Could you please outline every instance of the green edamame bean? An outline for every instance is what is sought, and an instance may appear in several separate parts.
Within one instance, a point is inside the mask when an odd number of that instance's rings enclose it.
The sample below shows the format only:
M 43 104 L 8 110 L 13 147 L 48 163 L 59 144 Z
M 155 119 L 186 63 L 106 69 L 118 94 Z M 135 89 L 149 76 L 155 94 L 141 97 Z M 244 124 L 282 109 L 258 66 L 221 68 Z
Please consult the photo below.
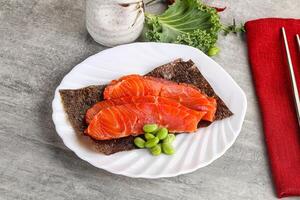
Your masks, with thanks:
M 147 140 L 154 138 L 156 137 L 152 134 L 150 133 L 145 133 L 144 135 Z
M 168 134 L 167 136 L 163 141 L 163 143 L 171 143 L 175 140 L 176 136 L 173 134 Z
M 213 47 L 209 49 L 207 54 L 209 55 L 207 56 L 213 56 L 219 53 L 220 49 L 217 47 Z
M 162 150 L 161 149 L 161 144 L 158 144 L 156 145 L 150 149 L 151 154 L 155 156 L 156 156 L 160 155 Z
M 146 126 L 145 124 L 143 128 L 144 132 L 149 133 L 151 133 L 157 130 L 158 129 L 158 125 L 156 124 L 146 124 Z
M 163 153 L 168 154 L 166 155 L 171 155 L 175 153 L 175 150 L 171 143 L 163 143 L 162 146 Z
M 159 128 L 153 132 L 150 133 L 155 136 L 156 136 L 157 132 L 158 132 Z
M 160 128 L 157 133 L 156 136 L 161 140 L 165 139 L 168 135 L 168 129 L 166 128 Z
M 168 135 L 170 139 L 171 144 L 175 139 L 176 138 L 175 134 L 168 134 Z
M 159 143 L 159 139 L 156 137 L 155 137 L 151 139 L 146 142 L 145 145 L 146 148 L 151 148 L 158 144 Z
M 134 140 L 134 144 L 138 147 L 140 148 L 144 148 L 145 146 L 145 141 L 140 137 L 136 137 Z

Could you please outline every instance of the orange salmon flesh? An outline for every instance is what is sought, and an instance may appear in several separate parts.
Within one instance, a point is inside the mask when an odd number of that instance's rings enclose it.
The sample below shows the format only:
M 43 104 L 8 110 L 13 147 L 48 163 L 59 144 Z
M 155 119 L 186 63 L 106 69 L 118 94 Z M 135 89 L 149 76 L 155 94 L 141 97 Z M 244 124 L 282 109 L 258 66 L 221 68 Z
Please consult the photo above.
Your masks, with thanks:
M 148 95 L 157 96 L 168 98 L 175 100 L 179 102 L 183 105 L 194 110 L 203 111 L 207 111 L 203 119 L 212 122 L 214 118 L 217 106 L 217 102 L 214 98 L 208 97 L 204 94 L 197 88 L 190 84 L 182 83 L 178 83 L 170 81 L 164 79 L 156 78 L 148 76 L 132 75 L 127 75 L 129 76 L 124 76 L 117 80 L 113 80 L 104 90 L 104 99 L 110 100 L 129 96 L 144 96 Z
M 196 111 L 183 106 L 179 103 L 175 104 L 168 104 L 157 102 L 151 103 L 133 103 L 113 106 L 107 107 L 99 111 L 93 118 L 85 132 L 88 135 L 97 140 L 106 140 L 124 137 L 131 135 L 135 136 L 143 133 L 142 127 L 146 124 L 151 123 L 155 123 L 167 128 L 171 132 L 193 132 L 197 130 L 197 125 L 202 118 L 207 112 Z

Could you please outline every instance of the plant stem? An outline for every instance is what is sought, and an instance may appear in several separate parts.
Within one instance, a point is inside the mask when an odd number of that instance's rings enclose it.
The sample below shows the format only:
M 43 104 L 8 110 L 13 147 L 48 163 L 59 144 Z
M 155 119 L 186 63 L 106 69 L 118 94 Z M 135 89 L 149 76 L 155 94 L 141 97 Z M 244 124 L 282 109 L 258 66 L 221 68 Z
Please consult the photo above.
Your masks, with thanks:
M 151 0 L 146 3 L 144 4 L 147 6 L 156 1 L 158 0 Z

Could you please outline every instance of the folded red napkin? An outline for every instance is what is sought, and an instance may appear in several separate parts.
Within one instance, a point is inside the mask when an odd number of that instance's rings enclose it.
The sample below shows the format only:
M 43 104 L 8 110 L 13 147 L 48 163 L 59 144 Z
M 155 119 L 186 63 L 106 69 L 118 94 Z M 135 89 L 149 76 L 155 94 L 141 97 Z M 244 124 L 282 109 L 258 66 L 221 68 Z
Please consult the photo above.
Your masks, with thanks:
M 293 93 L 289 74 L 289 70 L 286 59 L 285 51 L 280 28 L 284 26 L 286 31 L 299 91 L 300 91 L 300 53 L 296 42 L 295 33 L 300 34 L 300 20 L 292 19 L 283 19 L 269 18 L 267 19 L 261 19 L 247 22 L 245 26 L 247 37 L 248 51 L 251 68 L 257 95 L 262 115 L 265 139 L 269 157 L 272 173 L 278 197 L 293 196 L 300 195 L 300 130 L 297 119 L 293 98 Z

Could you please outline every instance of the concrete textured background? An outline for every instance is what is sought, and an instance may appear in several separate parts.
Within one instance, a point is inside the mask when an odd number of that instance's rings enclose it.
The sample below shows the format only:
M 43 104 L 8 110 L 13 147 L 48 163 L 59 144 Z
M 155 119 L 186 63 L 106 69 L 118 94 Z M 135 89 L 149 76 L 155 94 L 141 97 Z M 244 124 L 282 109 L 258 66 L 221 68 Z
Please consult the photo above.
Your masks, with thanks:
M 231 199 L 276 199 L 269 170 L 258 106 L 253 87 L 247 59 L 247 51 L 244 37 L 231 35 L 220 37 L 219 44 L 222 50 L 221 54 L 215 58 L 246 92 L 248 101 L 248 110 L 241 134 L 233 146 L 220 158 L 208 166 L 189 174 L 176 177 L 156 180 L 136 179 L 111 174 L 103 170 L 94 167 L 79 158 L 63 145 L 62 141 L 55 132 L 51 117 L 51 103 L 55 89 L 65 74 L 81 61 L 106 48 L 93 41 L 86 31 L 84 18 L 85 12 L 85 0 L 0 0 L 0 157 L 0 199 L 210 199 L 214 200 Z M 207 2 L 222 6 L 227 6 L 226 11 L 221 14 L 223 22 L 230 23 L 233 17 L 239 22 L 262 17 L 291 17 L 300 18 L 300 0 L 290 0 L 286 1 L 278 0 L 217 0 Z M 153 11 L 161 10 L 160 4 L 148 8 Z

